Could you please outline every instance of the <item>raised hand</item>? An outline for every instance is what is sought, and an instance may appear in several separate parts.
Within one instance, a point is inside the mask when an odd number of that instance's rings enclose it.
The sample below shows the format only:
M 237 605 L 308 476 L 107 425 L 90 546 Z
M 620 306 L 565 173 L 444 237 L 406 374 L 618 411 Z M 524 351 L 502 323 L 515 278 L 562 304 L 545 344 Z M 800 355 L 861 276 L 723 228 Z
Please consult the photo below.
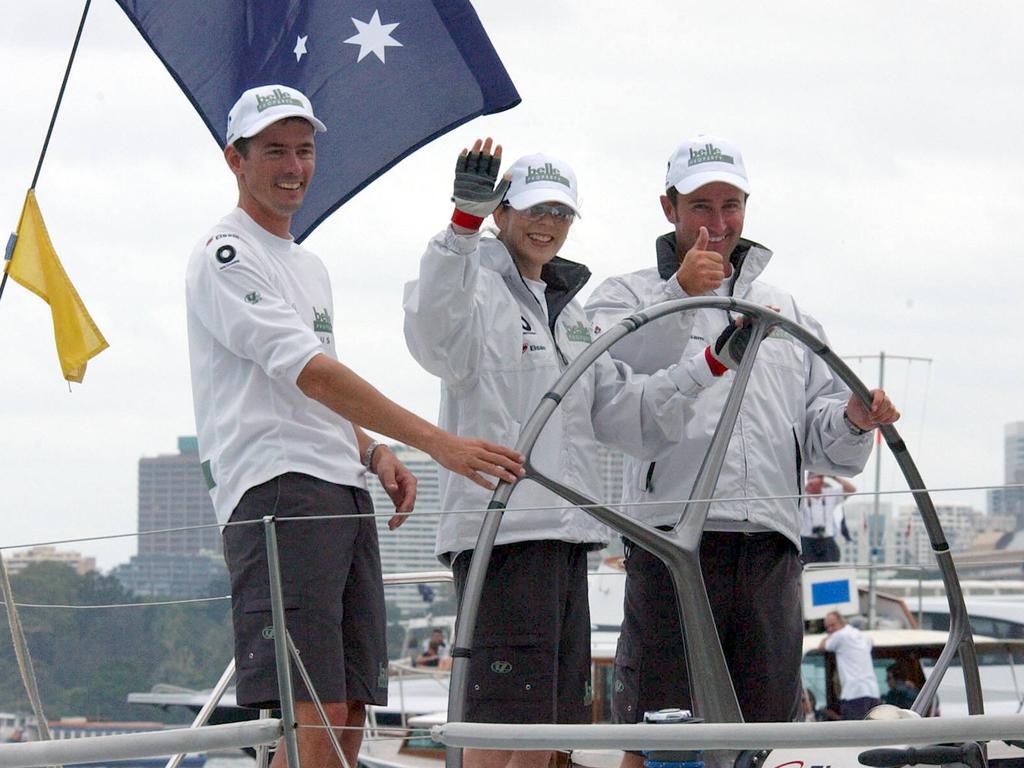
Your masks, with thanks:
M 706 294 L 718 288 L 727 276 L 723 255 L 707 248 L 710 238 L 707 227 L 700 227 L 696 242 L 686 253 L 676 274 L 676 278 L 683 290 L 690 296 L 698 296 Z
M 471 149 L 463 149 L 456 162 L 452 199 L 456 207 L 452 222 L 458 226 L 470 231 L 476 231 L 483 219 L 490 215 L 502 201 L 509 186 L 509 180 L 505 178 L 498 182 L 498 175 L 501 159 L 501 145 L 495 147 L 492 155 L 492 140 L 489 136 L 486 140 L 477 139 Z

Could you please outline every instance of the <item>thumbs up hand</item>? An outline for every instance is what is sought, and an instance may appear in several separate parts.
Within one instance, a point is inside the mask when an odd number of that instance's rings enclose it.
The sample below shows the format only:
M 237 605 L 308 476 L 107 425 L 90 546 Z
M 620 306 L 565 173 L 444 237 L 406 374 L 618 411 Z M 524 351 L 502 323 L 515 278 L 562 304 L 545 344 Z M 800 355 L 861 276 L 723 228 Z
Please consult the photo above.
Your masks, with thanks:
M 708 248 L 710 238 L 707 228 L 702 226 L 695 243 L 686 253 L 676 274 L 676 278 L 683 290 L 691 297 L 707 294 L 719 287 L 731 271 L 731 265 L 727 265 L 722 255 Z

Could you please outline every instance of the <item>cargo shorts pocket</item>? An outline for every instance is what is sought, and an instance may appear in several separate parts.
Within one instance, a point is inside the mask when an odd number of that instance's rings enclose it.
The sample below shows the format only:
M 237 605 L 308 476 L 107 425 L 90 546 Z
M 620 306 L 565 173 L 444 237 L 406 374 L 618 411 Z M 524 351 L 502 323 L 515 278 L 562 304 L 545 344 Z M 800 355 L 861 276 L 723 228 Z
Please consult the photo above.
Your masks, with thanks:
M 615 655 L 611 694 L 613 722 L 627 724 L 639 722 L 643 715 L 638 712 L 639 701 L 640 662 L 628 637 L 620 636 Z
M 531 703 L 550 703 L 553 680 L 554 660 L 550 651 L 541 646 L 543 635 L 521 635 L 482 641 L 474 651 L 470 664 L 469 697 L 483 701 L 513 701 Z
M 240 611 L 235 611 L 235 628 L 236 666 L 241 669 L 264 667 L 275 663 L 275 629 L 273 622 L 271 600 L 267 598 L 253 598 L 244 601 Z M 285 621 L 294 639 L 301 600 L 296 596 L 285 596 L 283 601 L 285 610 Z

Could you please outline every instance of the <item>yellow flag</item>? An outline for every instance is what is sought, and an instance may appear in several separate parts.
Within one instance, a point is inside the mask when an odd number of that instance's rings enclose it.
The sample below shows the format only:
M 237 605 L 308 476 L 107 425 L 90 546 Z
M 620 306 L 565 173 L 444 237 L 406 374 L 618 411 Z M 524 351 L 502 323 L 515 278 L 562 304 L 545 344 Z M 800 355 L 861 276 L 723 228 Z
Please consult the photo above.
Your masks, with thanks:
M 65 380 L 81 383 L 84 376 L 87 361 L 106 348 L 108 344 L 91 318 L 77 292 L 63 269 L 51 242 L 35 197 L 34 190 L 29 189 L 17 231 L 17 240 L 10 260 L 7 265 L 7 273 L 14 280 L 46 301 L 51 307 L 57 351 Z

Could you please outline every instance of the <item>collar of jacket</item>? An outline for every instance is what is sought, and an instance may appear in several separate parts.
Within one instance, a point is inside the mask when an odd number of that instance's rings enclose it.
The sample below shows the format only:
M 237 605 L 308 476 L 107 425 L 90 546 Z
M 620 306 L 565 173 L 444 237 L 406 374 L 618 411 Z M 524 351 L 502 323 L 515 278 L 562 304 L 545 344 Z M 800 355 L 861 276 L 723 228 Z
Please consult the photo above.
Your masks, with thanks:
M 545 296 L 549 321 L 551 328 L 560 313 L 577 294 L 591 277 L 591 271 L 584 265 L 556 256 L 542 268 L 541 279 L 546 285 Z M 481 266 L 492 269 L 506 277 L 514 279 L 526 287 L 520 272 L 507 248 L 497 238 L 481 238 Z
M 743 295 L 744 289 L 758 277 L 767 265 L 773 253 L 767 247 L 742 237 L 729 258 L 734 270 L 729 287 L 729 295 Z M 656 241 L 656 252 L 659 275 L 662 280 L 669 280 L 678 271 L 680 262 L 676 252 L 676 236 L 674 231 L 660 236 Z M 737 291 L 737 286 L 742 289 Z

